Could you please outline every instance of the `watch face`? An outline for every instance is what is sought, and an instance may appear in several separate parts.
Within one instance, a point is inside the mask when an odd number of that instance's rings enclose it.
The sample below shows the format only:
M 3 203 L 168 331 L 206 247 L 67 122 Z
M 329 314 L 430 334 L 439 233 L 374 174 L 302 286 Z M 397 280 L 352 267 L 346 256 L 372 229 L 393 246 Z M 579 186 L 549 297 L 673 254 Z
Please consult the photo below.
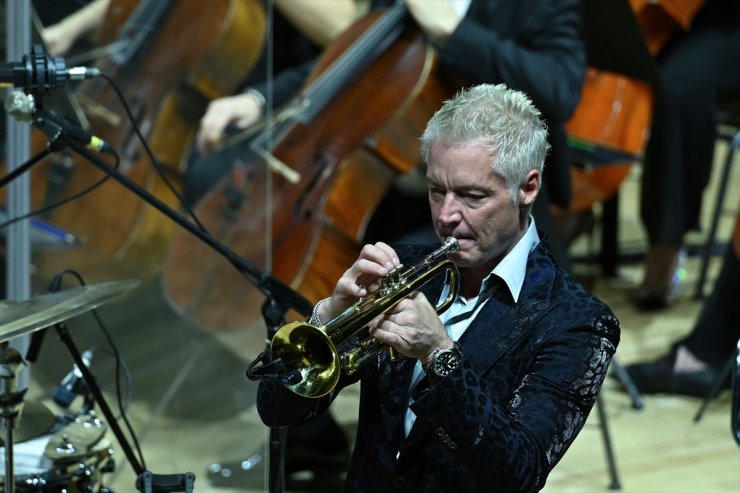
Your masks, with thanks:
M 439 353 L 434 360 L 433 369 L 436 374 L 443 377 L 446 376 L 459 366 L 459 358 L 455 352 L 451 350 L 447 350 Z

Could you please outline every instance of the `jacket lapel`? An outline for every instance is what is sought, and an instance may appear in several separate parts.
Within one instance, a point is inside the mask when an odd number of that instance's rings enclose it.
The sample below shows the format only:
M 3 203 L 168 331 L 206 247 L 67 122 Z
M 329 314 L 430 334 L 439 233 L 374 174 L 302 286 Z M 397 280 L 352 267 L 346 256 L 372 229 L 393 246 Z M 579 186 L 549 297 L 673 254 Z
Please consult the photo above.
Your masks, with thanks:
M 519 339 L 526 336 L 530 328 L 552 308 L 551 303 L 552 286 L 555 274 L 555 266 L 547 248 L 541 241 L 528 258 L 525 277 L 518 303 L 514 303 L 510 293 L 502 280 L 493 295 L 484 306 L 481 311 L 462 336 L 460 342 L 464 354 L 479 374 L 485 374 L 509 349 Z

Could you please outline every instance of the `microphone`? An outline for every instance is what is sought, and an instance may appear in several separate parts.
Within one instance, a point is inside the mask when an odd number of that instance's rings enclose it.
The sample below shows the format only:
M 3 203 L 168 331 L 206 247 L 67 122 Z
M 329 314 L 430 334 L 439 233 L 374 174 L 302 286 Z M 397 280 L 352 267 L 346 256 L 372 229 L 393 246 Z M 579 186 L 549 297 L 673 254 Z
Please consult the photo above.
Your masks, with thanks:
M 45 53 L 41 45 L 33 45 L 30 55 L 24 55 L 21 62 L 10 62 L 0 64 L 0 87 L 11 87 L 22 88 L 29 92 L 38 91 L 49 92 L 69 80 L 80 80 L 95 77 L 101 74 L 100 70 L 96 68 L 80 67 L 67 68 L 64 59 L 60 57 L 53 57 Z
M 278 381 L 284 385 L 293 385 L 303 381 L 303 376 L 300 371 L 296 370 L 288 371 L 283 361 L 279 358 L 272 361 L 268 361 L 267 352 L 262 352 L 255 360 L 250 363 L 246 372 L 247 378 L 253 381 L 264 379 L 270 379 Z M 261 362 L 262 366 L 257 367 Z
M 60 382 L 53 396 L 54 402 L 64 408 L 68 408 L 77 395 L 82 395 L 86 385 L 82 377 L 82 373 L 75 363 L 72 369 Z M 89 368 L 92 361 L 92 351 L 86 349 L 81 357 L 85 366 Z
M 54 139 L 58 138 L 62 134 L 94 151 L 107 153 L 115 156 L 116 152 L 112 146 L 102 139 L 94 135 L 79 124 L 66 117 L 61 117 L 52 111 L 43 108 L 37 109 L 33 95 L 16 90 L 8 93 L 5 102 L 6 112 L 20 121 L 31 122 Z
M 295 370 L 285 375 L 278 377 L 278 380 L 284 385 L 294 385 L 302 381 L 303 377 L 300 371 Z

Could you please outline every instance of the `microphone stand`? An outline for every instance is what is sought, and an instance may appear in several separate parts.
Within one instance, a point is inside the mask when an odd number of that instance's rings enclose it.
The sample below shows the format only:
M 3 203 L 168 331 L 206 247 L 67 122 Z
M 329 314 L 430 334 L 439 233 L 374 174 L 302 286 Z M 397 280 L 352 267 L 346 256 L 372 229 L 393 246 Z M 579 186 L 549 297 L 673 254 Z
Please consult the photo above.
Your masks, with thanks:
M 0 189 L 2 188 L 28 170 L 33 166 L 51 154 L 54 150 L 50 146 L 45 149 L 34 156 L 29 160 L 8 173 L 0 179 Z
M 268 461 L 269 471 L 269 489 L 270 493 L 281 493 L 284 491 L 285 473 L 285 453 L 287 433 L 287 427 L 270 427 L 268 452 L 269 450 L 269 457 Z M 280 306 L 276 304 L 272 298 L 268 298 L 262 306 L 262 314 L 267 326 L 268 335 L 266 351 L 260 356 L 266 367 L 269 353 L 269 342 L 280 327 L 285 324 L 284 313 Z M 251 368 L 247 372 L 248 378 L 253 379 L 250 373 Z M 275 360 L 278 365 L 282 362 Z
M 274 307 L 284 313 L 291 308 L 306 316 L 310 315 L 313 307 L 310 302 L 294 290 L 270 274 L 258 269 L 188 220 L 118 170 L 113 168 L 81 144 L 67 137 L 63 132 L 56 136 L 70 148 L 108 175 L 183 228 L 195 236 L 224 257 L 248 280 L 266 296 L 274 298 Z
M 84 362 L 78 349 L 73 340 L 65 323 L 61 322 L 53 325 L 61 341 L 67 348 L 71 356 L 99 407 L 103 413 L 120 444 L 132 468 L 138 477 L 144 472 L 144 468 L 135 455 L 131 447 L 118 424 L 116 419 L 106 401 L 97 383 L 88 366 Z
M 34 118 L 33 125 L 46 133 L 53 140 L 49 148 L 57 148 L 58 141 L 60 141 L 150 205 L 195 236 L 226 259 L 266 297 L 262 310 L 270 338 L 283 322 L 285 313 L 291 308 L 305 316 L 309 316 L 313 308 L 310 302 L 297 292 L 267 272 L 261 271 L 185 218 L 118 170 L 112 167 L 84 146 L 68 136 L 60 129 L 49 129 L 54 126 L 40 118 Z M 270 492 L 281 493 L 284 489 L 284 456 L 286 428 L 270 428 Z M 145 472 L 132 454 L 129 458 L 138 476 L 137 487 L 143 479 L 151 479 L 151 473 Z M 78 351 L 76 352 L 81 361 L 75 361 L 85 376 L 85 369 Z M 130 448 L 127 444 L 125 449 L 129 456 Z M 122 443 L 127 443 L 121 433 Z M 151 493 L 151 487 L 143 493 Z
M 99 407 L 116 437 L 137 477 L 136 488 L 143 493 L 166 492 L 181 492 L 192 493 L 195 477 L 193 473 L 177 474 L 153 474 L 145 469 L 134 453 L 133 450 L 105 399 L 91 371 L 85 363 L 65 323 L 61 322 L 54 325 L 60 339 L 65 345 Z
M 27 389 L 17 389 L 17 374 L 24 364 L 23 359 L 15 348 L 11 347 L 7 341 L 2 341 L 0 345 L 0 418 L 2 422 L 5 457 L 5 492 L 14 493 L 15 489 L 14 462 L 14 430 L 16 419 L 19 415 L 22 408 L 23 398 Z

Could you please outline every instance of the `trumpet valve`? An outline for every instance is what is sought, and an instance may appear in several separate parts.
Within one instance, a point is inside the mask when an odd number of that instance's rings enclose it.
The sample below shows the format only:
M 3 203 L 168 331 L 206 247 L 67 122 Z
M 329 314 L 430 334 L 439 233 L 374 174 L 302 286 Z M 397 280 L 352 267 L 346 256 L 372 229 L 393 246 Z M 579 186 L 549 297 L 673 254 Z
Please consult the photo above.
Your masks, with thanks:
M 387 347 L 376 339 L 369 337 L 364 340 L 360 341 L 356 346 L 342 354 L 340 359 L 342 368 L 348 375 L 352 375 L 358 371 L 367 361 L 374 357 Z

